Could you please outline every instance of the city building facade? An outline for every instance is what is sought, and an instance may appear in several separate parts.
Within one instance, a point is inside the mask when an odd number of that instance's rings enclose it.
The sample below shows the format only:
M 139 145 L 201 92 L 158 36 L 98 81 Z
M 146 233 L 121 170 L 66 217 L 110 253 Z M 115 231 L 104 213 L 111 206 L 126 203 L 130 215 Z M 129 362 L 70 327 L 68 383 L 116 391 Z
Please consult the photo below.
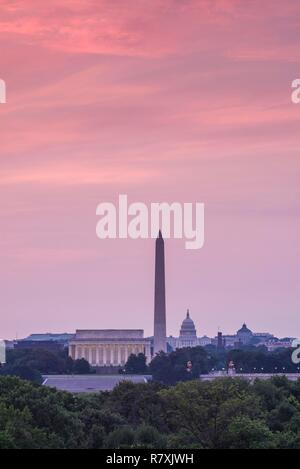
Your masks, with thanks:
M 212 343 L 212 339 L 206 336 L 202 337 L 197 337 L 197 331 L 194 322 L 191 317 L 188 309 L 186 315 L 186 316 L 182 323 L 178 337 L 169 336 L 167 340 L 169 346 L 171 350 L 175 351 L 173 350 L 184 348 L 202 346 L 206 346 Z
M 117 367 L 124 366 L 131 354 L 137 355 L 140 353 L 144 354 L 148 363 L 151 361 L 151 341 L 144 338 L 144 330 L 77 330 L 75 336 L 69 343 L 69 354 L 73 360 L 82 359 L 87 360 L 92 367 Z

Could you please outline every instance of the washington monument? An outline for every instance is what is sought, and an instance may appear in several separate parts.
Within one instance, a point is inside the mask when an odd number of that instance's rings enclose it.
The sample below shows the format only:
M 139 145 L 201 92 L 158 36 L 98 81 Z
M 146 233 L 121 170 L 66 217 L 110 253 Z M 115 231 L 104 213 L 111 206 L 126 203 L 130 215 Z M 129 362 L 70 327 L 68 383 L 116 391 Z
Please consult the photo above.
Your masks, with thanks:
M 159 231 L 158 239 L 157 237 L 156 242 L 155 265 L 155 294 L 154 317 L 154 355 L 162 351 L 165 352 L 167 351 L 166 340 L 166 307 L 165 284 L 165 265 L 164 242 L 161 231 Z

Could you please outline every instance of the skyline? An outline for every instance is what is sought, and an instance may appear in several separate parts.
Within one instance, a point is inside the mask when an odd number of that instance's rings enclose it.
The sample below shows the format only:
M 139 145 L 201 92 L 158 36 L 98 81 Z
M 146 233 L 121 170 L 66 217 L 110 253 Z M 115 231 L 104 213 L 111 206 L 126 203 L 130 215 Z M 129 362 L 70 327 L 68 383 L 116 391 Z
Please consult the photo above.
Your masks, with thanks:
M 166 240 L 166 261 L 167 333 L 175 336 L 187 308 L 191 310 L 199 335 L 215 336 L 219 326 L 224 333 L 235 331 L 245 321 L 252 330 L 268 331 L 277 336 L 300 336 L 300 300 L 299 296 L 300 254 L 299 244 L 300 107 L 291 102 L 291 83 L 299 77 L 300 44 L 299 34 L 300 6 L 291 1 L 242 2 L 238 0 L 155 0 L 150 3 L 138 1 L 132 9 L 130 0 L 80 0 L 61 3 L 55 0 L 49 5 L 32 0 L 25 2 L 0 0 L 0 76 L 7 86 L 7 103 L 0 106 L 0 250 L 1 254 L 0 279 L 1 337 L 8 338 L 23 337 L 35 332 L 63 332 L 78 329 L 139 327 L 144 329 L 147 337 L 153 334 L 154 240 L 98 240 L 95 233 L 97 204 L 107 200 L 117 202 L 118 193 L 148 205 L 153 202 L 204 202 L 206 209 L 205 246 L 200 251 L 186 252 L 181 240 Z

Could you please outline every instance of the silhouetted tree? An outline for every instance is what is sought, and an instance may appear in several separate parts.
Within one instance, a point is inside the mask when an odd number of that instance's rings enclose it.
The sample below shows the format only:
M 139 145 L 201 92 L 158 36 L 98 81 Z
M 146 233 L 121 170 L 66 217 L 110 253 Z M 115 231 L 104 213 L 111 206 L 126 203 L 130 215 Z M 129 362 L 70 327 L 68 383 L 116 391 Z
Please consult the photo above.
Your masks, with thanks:
M 79 359 L 74 361 L 73 372 L 76 374 L 89 374 L 91 369 L 89 364 L 88 361 L 83 358 Z
M 148 368 L 146 364 L 146 358 L 144 354 L 140 353 L 138 355 L 132 354 L 129 357 L 127 362 L 125 366 L 125 370 L 126 374 L 145 374 L 148 372 Z

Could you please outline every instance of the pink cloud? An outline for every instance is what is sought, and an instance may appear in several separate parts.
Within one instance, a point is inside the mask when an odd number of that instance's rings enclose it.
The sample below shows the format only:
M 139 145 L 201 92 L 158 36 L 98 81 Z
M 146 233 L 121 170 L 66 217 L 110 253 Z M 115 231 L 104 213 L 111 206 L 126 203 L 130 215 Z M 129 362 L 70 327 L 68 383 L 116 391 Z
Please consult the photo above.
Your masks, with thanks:
M 295 279 L 299 277 L 299 249 L 297 239 L 299 228 L 299 108 L 290 102 L 291 81 L 299 75 L 299 33 L 300 7 L 297 2 L 276 0 L 179 0 L 129 1 L 125 0 L 21 1 L 0 1 L 0 77 L 7 81 L 8 103 L 0 108 L 0 231 L 2 304 L 9 317 L 2 334 L 13 336 L 17 327 L 25 334 L 35 330 L 84 327 L 118 327 L 139 325 L 152 334 L 153 243 L 98 243 L 95 234 L 95 207 L 101 201 L 114 201 L 119 193 L 126 192 L 133 201 L 205 201 L 207 209 L 207 242 L 204 250 L 193 255 L 184 251 L 181 243 L 168 242 L 168 300 L 170 332 L 176 333 L 186 307 L 190 305 L 200 333 L 214 334 L 219 324 L 229 332 L 246 319 L 252 327 L 286 335 L 300 328 L 298 286 Z

